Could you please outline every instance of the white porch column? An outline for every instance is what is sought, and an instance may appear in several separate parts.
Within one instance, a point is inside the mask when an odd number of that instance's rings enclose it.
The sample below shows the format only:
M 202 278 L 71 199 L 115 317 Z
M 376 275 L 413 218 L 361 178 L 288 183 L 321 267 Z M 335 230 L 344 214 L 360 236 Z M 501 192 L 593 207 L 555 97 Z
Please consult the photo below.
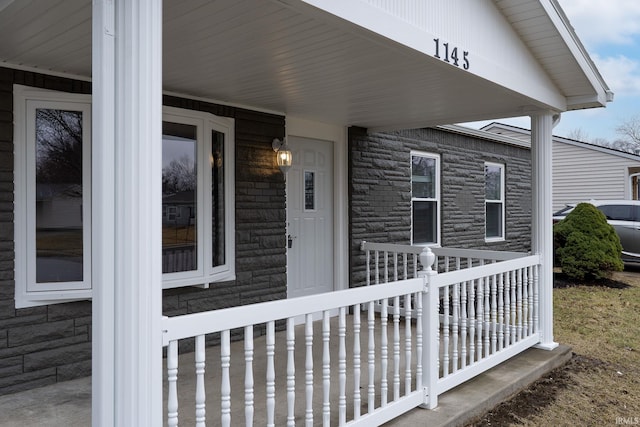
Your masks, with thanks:
M 97 426 L 157 426 L 162 424 L 161 258 L 161 226 L 160 222 L 161 190 L 161 46 L 162 32 L 161 28 L 162 0 L 93 0 L 93 7 L 93 198 L 94 233 L 93 238 L 93 382 L 92 425 Z
M 539 279 L 540 288 L 539 303 L 539 320 L 541 336 L 541 340 L 537 347 L 550 350 L 558 346 L 553 337 L 553 235 L 552 212 L 552 148 L 553 112 L 531 116 L 532 176 L 532 252 L 541 255 L 542 263 Z

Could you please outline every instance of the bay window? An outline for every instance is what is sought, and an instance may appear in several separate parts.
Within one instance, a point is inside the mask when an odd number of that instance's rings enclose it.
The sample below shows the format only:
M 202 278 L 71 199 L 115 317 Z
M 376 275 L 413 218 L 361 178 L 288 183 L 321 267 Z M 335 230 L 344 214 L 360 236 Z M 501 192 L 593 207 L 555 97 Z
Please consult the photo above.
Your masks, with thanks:
M 14 90 L 15 130 L 14 183 L 15 301 L 18 308 L 91 298 L 91 96 L 41 90 L 15 85 Z M 234 182 L 233 119 L 214 116 L 210 114 L 173 108 L 164 108 L 163 135 L 158 148 L 162 150 L 162 207 L 158 214 L 162 216 L 162 263 L 164 288 L 207 284 L 235 278 L 234 242 Z

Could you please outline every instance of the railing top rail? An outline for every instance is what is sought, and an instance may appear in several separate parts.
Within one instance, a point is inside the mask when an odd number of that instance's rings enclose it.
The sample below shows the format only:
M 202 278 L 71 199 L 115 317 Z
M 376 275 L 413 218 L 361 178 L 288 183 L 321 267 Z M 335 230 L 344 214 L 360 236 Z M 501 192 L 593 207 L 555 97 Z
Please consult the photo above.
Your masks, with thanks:
M 540 264 L 540 255 L 531 255 L 524 257 L 505 261 L 498 263 L 493 263 L 480 266 L 472 267 L 440 274 L 433 276 L 431 279 L 436 286 L 441 287 L 476 279 L 496 275 L 507 272 Z
M 308 296 L 267 302 L 179 316 L 163 318 L 163 345 L 167 346 L 170 341 L 242 327 L 254 324 L 260 324 L 272 321 L 349 306 L 361 303 L 418 292 L 424 290 L 424 279 L 416 278 L 372 286 L 355 288 Z
M 465 249 L 441 247 L 431 247 L 433 253 L 438 256 L 450 256 L 463 258 L 484 259 L 490 259 L 503 261 L 525 257 L 531 255 L 527 253 L 504 251 L 481 250 L 471 249 Z
M 419 254 L 423 251 L 424 247 L 422 246 L 417 246 L 397 244 L 387 243 L 378 243 L 374 242 L 362 241 L 360 247 L 361 251 L 372 250 L 394 252 L 406 253 Z
M 463 258 L 500 260 L 501 261 L 515 259 L 525 257 L 529 255 L 528 253 L 515 252 L 511 251 L 499 251 L 442 247 L 436 247 L 430 246 L 433 253 L 438 256 L 447 256 Z M 388 243 L 382 243 L 363 241 L 360 247 L 362 251 L 371 250 L 405 253 L 419 254 L 424 250 L 425 246 L 408 245 Z

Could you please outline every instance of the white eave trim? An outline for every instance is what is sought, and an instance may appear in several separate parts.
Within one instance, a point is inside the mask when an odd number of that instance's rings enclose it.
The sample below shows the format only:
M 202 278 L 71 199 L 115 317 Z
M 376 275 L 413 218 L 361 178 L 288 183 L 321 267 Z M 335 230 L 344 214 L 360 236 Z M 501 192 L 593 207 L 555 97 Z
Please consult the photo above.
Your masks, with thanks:
M 458 125 L 441 125 L 436 127 L 437 129 L 458 134 L 482 139 L 527 149 L 531 148 L 530 142 L 524 141 L 511 137 L 499 134 Z
M 607 102 L 613 101 L 614 95 L 604 80 L 570 23 L 568 18 L 557 0 L 540 0 L 540 3 L 546 11 L 559 33 L 583 72 L 591 84 L 596 93 L 595 95 L 580 96 L 567 98 L 567 106 L 569 110 L 596 107 L 605 107 Z

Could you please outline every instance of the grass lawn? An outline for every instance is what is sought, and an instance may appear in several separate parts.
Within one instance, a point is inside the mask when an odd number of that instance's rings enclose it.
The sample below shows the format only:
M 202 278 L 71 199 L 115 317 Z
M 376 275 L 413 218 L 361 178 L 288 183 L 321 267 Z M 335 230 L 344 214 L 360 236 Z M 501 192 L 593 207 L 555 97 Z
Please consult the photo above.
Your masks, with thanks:
M 574 356 L 568 364 L 553 371 L 516 396 L 511 401 L 503 403 L 473 425 L 480 426 L 522 425 L 527 426 L 595 426 L 640 425 L 640 267 L 614 274 L 612 279 L 618 283 L 602 286 L 578 284 L 554 289 L 555 341 L 572 346 Z M 627 287 L 614 287 L 623 284 Z

